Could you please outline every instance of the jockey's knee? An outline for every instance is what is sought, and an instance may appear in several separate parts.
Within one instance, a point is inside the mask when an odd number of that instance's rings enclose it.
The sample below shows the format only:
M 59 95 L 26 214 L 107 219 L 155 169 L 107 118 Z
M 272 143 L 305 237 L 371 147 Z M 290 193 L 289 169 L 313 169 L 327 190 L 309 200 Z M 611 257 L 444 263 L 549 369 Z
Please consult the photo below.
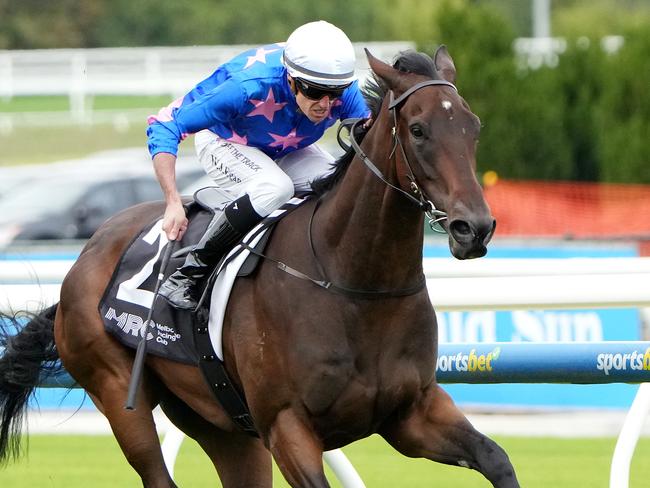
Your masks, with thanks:
M 286 203 L 294 196 L 294 184 L 290 177 L 283 173 L 277 174 L 272 178 L 265 179 L 249 189 L 248 193 L 255 211 L 262 216 L 266 216 Z

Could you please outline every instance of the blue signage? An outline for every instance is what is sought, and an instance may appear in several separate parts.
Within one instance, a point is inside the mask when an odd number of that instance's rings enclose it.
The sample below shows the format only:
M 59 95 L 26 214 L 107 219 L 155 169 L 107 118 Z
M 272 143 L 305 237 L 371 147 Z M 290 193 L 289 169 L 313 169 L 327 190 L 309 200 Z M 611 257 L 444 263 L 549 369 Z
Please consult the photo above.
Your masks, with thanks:
M 578 310 L 523 310 L 511 311 L 447 312 L 437 313 L 440 344 L 448 344 L 474 342 L 490 343 L 494 342 L 539 343 L 618 341 L 637 341 L 641 339 L 639 311 L 635 309 L 582 309 Z M 533 408 L 545 407 L 560 408 L 629 408 L 639 386 L 618 383 L 603 385 L 540 384 L 464 384 L 442 385 L 457 403 L 467 407 L 485 407 L 489 409 L 496 407 Z M 633 257 L 639 255 L 633 246 L 559 246 L 525 247 L 494 246 L 489 252 L 488 257 L 529 258 L 612 257 Z M 449 256 L 446 245 L 425 248 L 425 257 Z

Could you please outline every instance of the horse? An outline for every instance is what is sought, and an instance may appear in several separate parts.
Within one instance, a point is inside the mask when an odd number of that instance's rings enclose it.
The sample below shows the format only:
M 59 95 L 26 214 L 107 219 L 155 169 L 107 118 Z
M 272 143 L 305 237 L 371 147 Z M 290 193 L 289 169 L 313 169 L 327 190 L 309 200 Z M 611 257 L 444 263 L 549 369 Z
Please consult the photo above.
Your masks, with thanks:
M 447 231 L 450 252 L 458 259 L 483 257 L 496 226 L 476 176 L 476 147 L 481 123 L 455 88 L 456 68 L 445 46 L 440 46 L 433 57 L 413 51 L 402 52 L 392 66 L 366 53 L 374 78 L 363 88 L 374 120 L 367 131 L 355 123 L 351 135 L 353 147 L 337 164 L 331 175 L 313 184 L 317 194 L 278 223 L 264 252 L 271 260 L 262 260 L 253 276 L 236 280 L 224 315 L 223 352 L 227 372 L 246 400 L 259 438 L 242 432 L 216 400 L 197 367 L 149 355 L 134 411 L 124 408 L 134 356 L 133 350 L 120 344 L 104 330 L 97 306 L 123 251 L 145 225 L 163 215 L 163 202 L 150 202 L 133 207 L 109 219 L 88 242 L 62 283 L 59 302 L 32 319 L 18 334 L 4 340 L 5 350 L 0 363 L 1 407 L 0 456 L 16 455 L 19 420 L 40 373 L 58 358 L 107 419 L 125 457 L 147 488 L 176 486 L 165 467 L 151 410 L 157 406 L 186 434 L 195 439 L 213 463 L 224 487 L 272 487 L 272 459 L 291 487 L 322 488 L 330 486 L 324 474 L 322 454 L 378 432 L 399 454 L 477 470 L 496 488 L 514 488 L 520 486 L 505 450 L 476 430 L 436 381 L 437 321 L 426 287 L 422 264 L 425 214 Z M 324 287 L 282 271 L 273 261 L 282 261 L 306 276 L 325 278 L 333 286 Z

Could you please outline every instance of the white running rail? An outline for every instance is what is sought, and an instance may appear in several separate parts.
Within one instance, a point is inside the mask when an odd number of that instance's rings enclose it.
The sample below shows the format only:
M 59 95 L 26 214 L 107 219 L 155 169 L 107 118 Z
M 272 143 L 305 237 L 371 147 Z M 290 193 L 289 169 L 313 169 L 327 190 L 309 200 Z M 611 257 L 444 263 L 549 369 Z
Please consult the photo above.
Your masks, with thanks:
M 468 260 L 461 261 L 451 258 L 423 258 L 423 271 L 428 278 L 494 277 L 507 276 L 546 276 L 586 274 L 623 274 L 650 273 L 650 257 L 616 257 L 612 258 L 579 258 L 555 259 L 551 258 L 531 259 L 503 258 Z M 61 281 L 74 262 L 73 260 L 1 260 L 0 265 L 0 282 L 34 282 L 34 275 L 42 282 L 52 280 Z
M 450 311 L 536 309 L 585 308 L 650 307 L 650 273 L 619 273 L 621 274 L 583 275 L 565 275 L 561 280 L 553 276 L 469 277 L 457 278 L 427 278 L 427 289 L 437 311 Z M 0 284 L 0 310 L 32 309 L 55 303 L 58 299 L 60 285 L 56 284 L 33 285 L 35 284 Z

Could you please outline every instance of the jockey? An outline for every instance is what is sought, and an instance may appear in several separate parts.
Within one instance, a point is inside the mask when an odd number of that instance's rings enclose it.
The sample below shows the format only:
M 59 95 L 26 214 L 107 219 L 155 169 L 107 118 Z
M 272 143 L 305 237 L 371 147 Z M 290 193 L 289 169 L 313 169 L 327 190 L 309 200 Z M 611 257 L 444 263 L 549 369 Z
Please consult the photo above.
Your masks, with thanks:
M 368 117 L 369 112 L 355 77 L 355 54 L 352 44 L 343 31 L 323 20 L 306 24 L 296 29 L 285 43 L 271 44 L 247 51 L 218 67 L 215 72 L 185 95 L 149 118 L 148 145 L 155 171 L 166 201 L 163 228 L 170 240 L 181 240 L 188 223 L 175 180 L 175 163 L 179 142 L 189 134 L 195 134 L 195 145 L 199 160 L 216 185 L 233 196 L 233 201 L 208 226 L 204 235 L 187 257 L 184 264 L 163 283 L 159 293 L 177 308 L 192 309 L 197 305 L 197 282 L 208 275 L 212 266 L 259 221 L 291 199 L 296 191 L 309 191 L 313 180 L 332 171 L 334 158 L 315 144 L 336 121 L 351 117 Z

